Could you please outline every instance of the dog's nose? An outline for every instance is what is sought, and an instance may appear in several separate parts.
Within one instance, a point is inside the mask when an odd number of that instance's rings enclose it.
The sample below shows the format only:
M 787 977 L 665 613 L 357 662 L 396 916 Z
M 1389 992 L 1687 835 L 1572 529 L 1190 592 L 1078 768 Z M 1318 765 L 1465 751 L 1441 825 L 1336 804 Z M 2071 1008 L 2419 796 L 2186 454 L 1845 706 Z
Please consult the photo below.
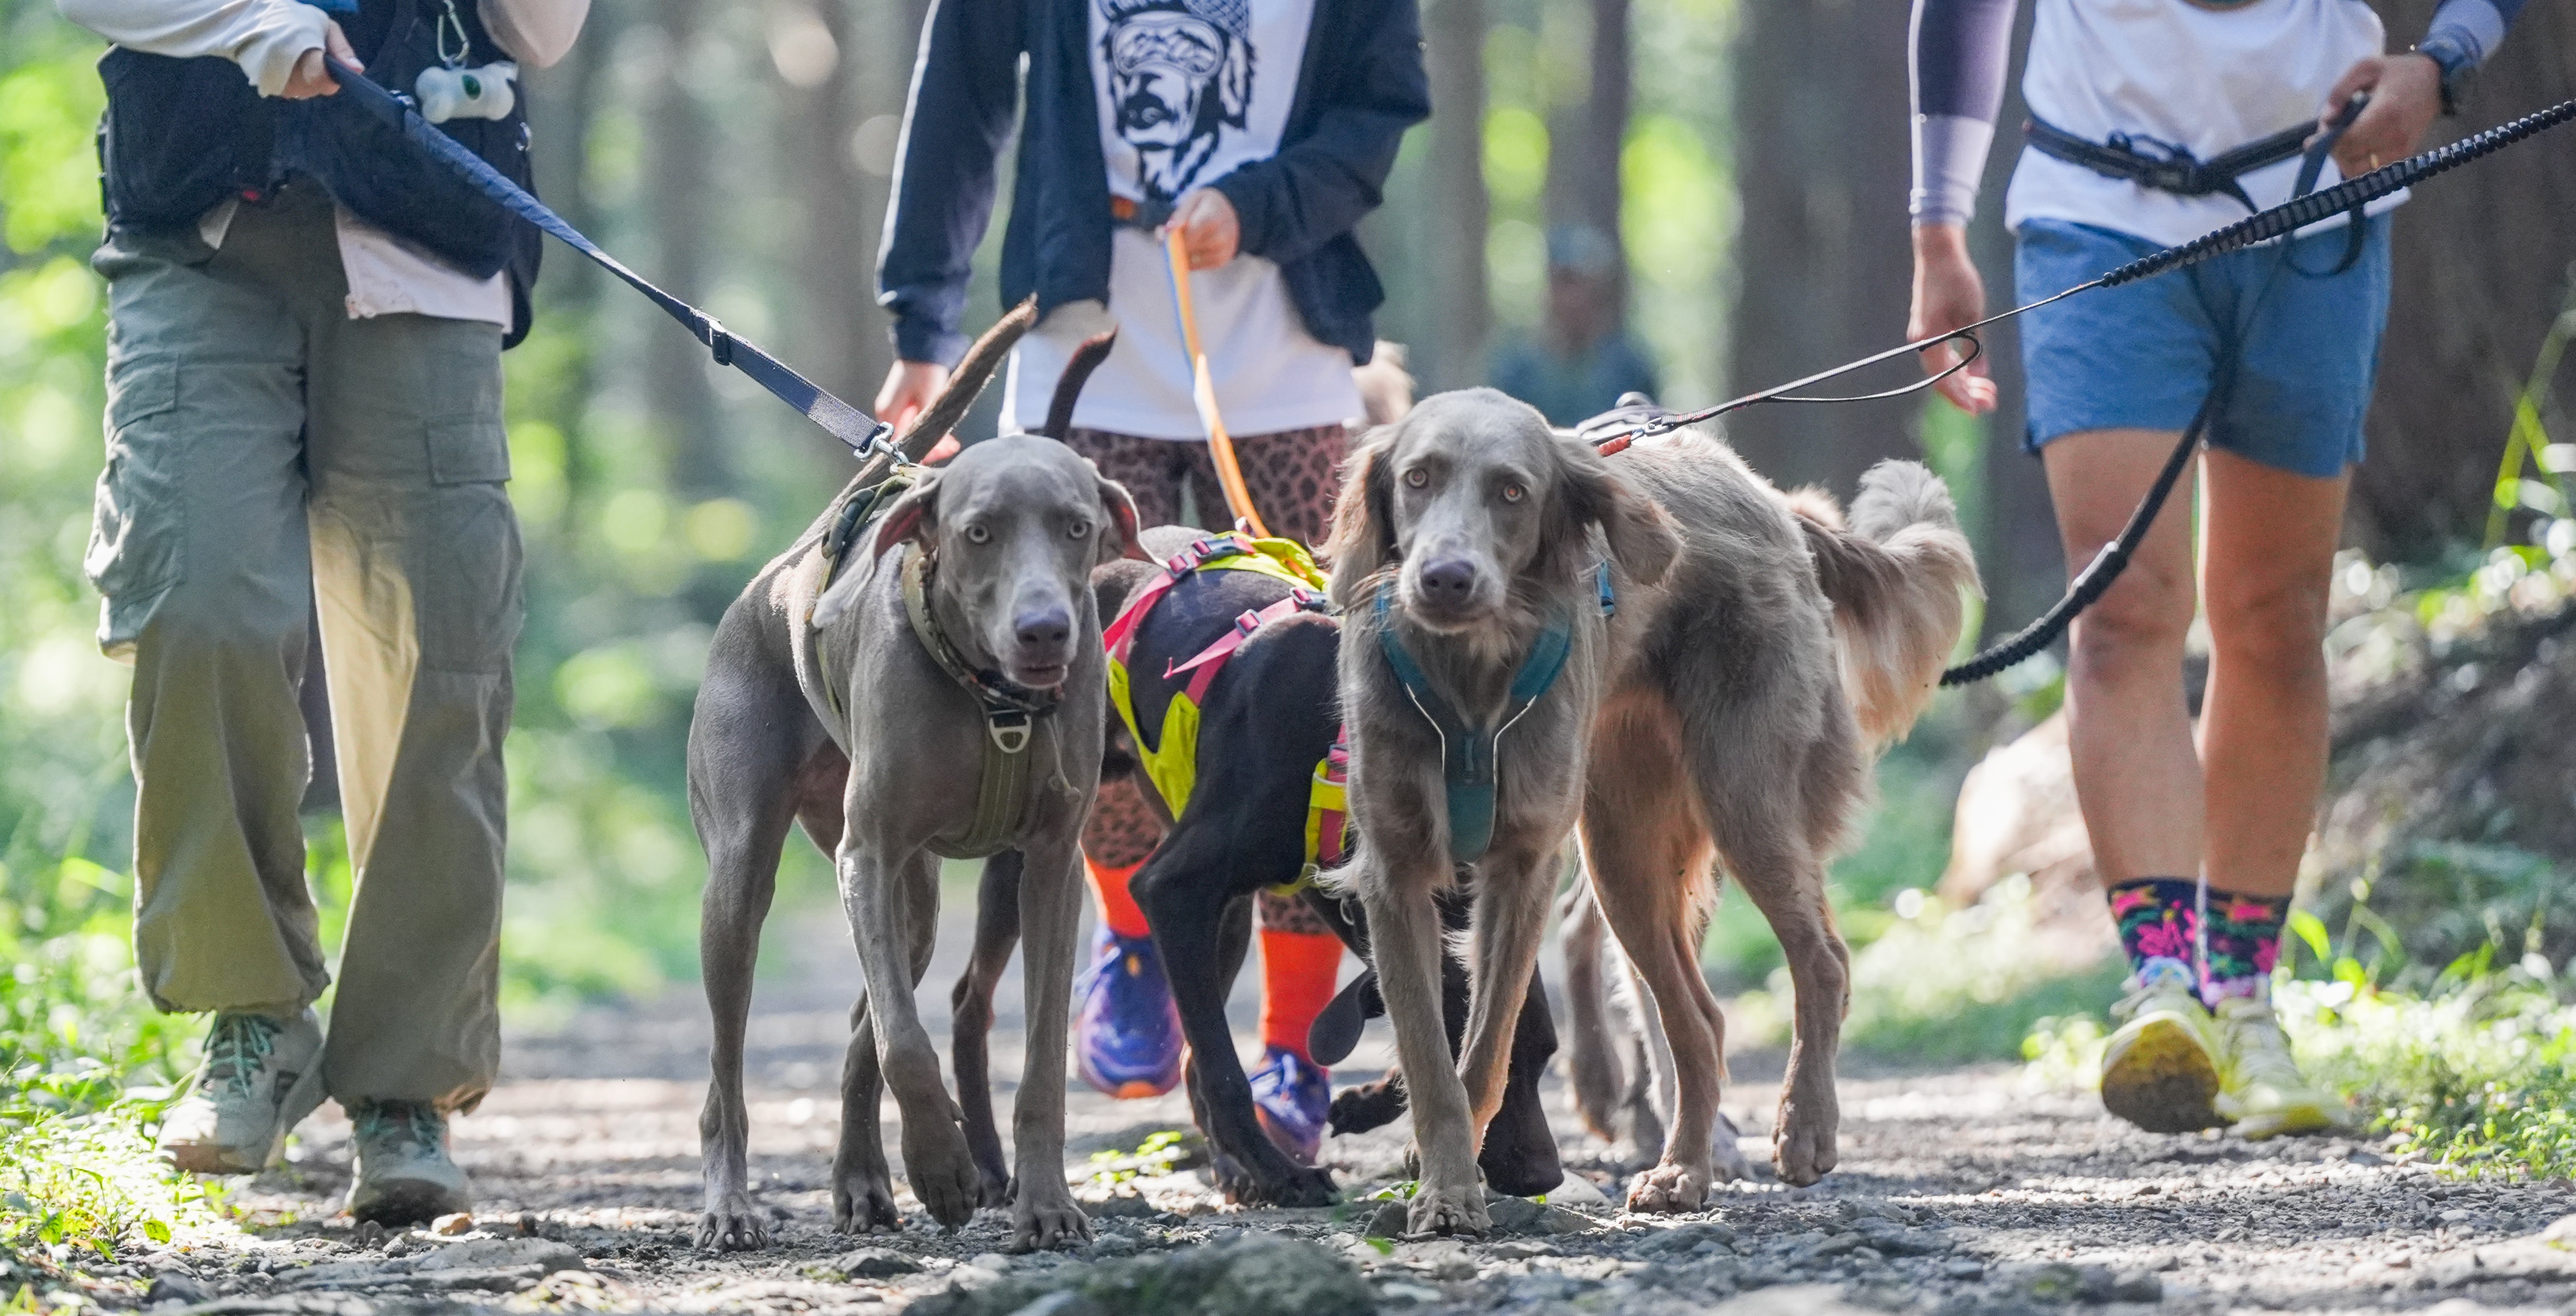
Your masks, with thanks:
M 1041 651 L 1062 649 L 1070 642 L 1073 623 L 1068 610 L 1060 606 L 1023 611 L 1014 620 L 1014 637 L 1025 650 Z
M 1425 600 L 1437 604 L 1452 604 L 1465 602 L 1476 585 L 1476 572 L 1472 563 L 1462 559 L 1450 559 L 1427 564 L 1421 569 L 1417 581 L 1419 589 Z

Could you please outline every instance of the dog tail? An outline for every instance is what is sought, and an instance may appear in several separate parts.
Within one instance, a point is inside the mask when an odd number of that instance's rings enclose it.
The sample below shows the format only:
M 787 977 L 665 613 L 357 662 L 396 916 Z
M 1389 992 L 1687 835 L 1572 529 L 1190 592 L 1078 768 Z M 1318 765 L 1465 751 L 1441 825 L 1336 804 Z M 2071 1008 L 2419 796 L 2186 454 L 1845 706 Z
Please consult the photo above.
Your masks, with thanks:
M 1071 433 L 1074 410 L 1088 379 L 1109 354 L 1115 343 L 1117 331 L 1113 329 L 1086 339 L 1076 348 L 1059 379 L 1051 400 L 1042 435 L 1063 442 Z
M 1902 738 L 1930 702 L 1945 661 L 1958 642 L 1965 621 L 1961 590 L 1982 590 L 1972 551 L 1958 525 L 1955 507 L 1944 482 L 1919 463 L 1887 459 L 1866 472 L 1846 522 L 1829 497 L 1811 489 L 1789 494 L 1789 506 L 1806 534 L 1821 588 L 1832 604 L 1846 681 L 1862 731 L 1876 745 Z
M 910 460 L 918 460 L 964 419 L 988 382 L 1007 358 L 1010 350 L 1036 322 L 1036 302 L 1033 294 L 997 321 L 968 350 L 940 393 L 908 424 L 896 442 Z

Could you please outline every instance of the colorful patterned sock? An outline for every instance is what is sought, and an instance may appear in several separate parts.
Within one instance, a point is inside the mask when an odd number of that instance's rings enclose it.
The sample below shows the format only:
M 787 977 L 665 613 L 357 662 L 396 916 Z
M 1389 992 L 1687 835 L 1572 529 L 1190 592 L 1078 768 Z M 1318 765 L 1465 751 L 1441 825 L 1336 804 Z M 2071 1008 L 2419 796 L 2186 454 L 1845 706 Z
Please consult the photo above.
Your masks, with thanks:
M 2108 892 L 2110 910 L 2136 979 L 2143 984 L 2167 977 L 2197 989 L 2199 982 L 2196 962 L 2198 882 L 2183 878 L 2140 878 L 2112 885 Z
M 2287 896 L 2258 897 L 2228 892 L 2213 887 L 2207 892 L 2206 969 L 2202 984 L 2203 1000 L 2214 1009 L 2220 1000 L 2235 997 L 2266 998 L 2289 904 Z

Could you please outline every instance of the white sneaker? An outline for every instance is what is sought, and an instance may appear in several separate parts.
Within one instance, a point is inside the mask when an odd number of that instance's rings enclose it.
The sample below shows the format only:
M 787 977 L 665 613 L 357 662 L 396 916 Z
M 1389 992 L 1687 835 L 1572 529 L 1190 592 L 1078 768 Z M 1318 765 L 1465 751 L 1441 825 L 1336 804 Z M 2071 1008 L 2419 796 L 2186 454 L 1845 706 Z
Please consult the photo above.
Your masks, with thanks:
M 2220 1000 L 2215 1015 L 2221 1042 L 2223 1083 L 2214 1105 L 2216 1112 L 2232 1123 L 2231 1131 L 2252 1141 L 2288 1134 L 2317 1133 L 2345 1126 L 2350 1116 L 2343 1098 L 2308 1081 L 2298 1070 L 2289 1043 L 2268 1000 L 2245 996 Z
M 420 1223 L 471 1208 L 469 1178 L 449 1155 L 447 1119 L 428 1103 L 361 1100 L 352 1111 L 356 1172 L 346 1210 L 356 1219 L 392 1227 Z
M 2211 1021 L 2185 973 L 2157 973 L 2129 980 L 2127 996 L 2111 1012 L 2127 1022 L 2106 1041 L 2102 1059 L 2101 1095 L 2107 1111 L 2149 1132 L 2170 1133 L 2195 1131 L 2225 1123 L 2212 1107 L 2221 1087 L 2220 1068 Z
M 201 1174 L 246 1174 L 259 1172 L 277 1156 L 285 1136 L 321 1100 L 320 1065 L 323 1037 L 317 1016 L 308 1008 L 292 1019 L 247 1012 L 217 1013 L 204 1047 L 204 1058 L 191 1092 L 167 1113 L 157 1142 L 163 1156 L 178 1170 Z

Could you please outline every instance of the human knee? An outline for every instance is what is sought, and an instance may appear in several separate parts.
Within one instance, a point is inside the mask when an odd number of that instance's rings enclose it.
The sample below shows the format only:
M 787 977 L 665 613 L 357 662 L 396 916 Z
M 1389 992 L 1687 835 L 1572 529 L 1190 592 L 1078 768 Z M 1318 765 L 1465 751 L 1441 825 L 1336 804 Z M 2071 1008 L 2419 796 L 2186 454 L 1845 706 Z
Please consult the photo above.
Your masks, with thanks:
M 2174 579 L 2134 564 L 2102 596 L 2084 610 L 2073 628 L 2072 651 L 2076 665 L 2092 670 L 2113 672 L 2148 664 L 2167 669 L 2179 662 L 2192 617 L 2194 599 L 2188 578 Z
M 2322 578 L 2313 581 L 2280 579 L 2212 585 L 2210 604 L 2211 639 L 2216 658 L 2233 673 L 2293 681 L 2322 675 L 2323 667 L 2322 645 L 2328 614 L 2328 582 Z

